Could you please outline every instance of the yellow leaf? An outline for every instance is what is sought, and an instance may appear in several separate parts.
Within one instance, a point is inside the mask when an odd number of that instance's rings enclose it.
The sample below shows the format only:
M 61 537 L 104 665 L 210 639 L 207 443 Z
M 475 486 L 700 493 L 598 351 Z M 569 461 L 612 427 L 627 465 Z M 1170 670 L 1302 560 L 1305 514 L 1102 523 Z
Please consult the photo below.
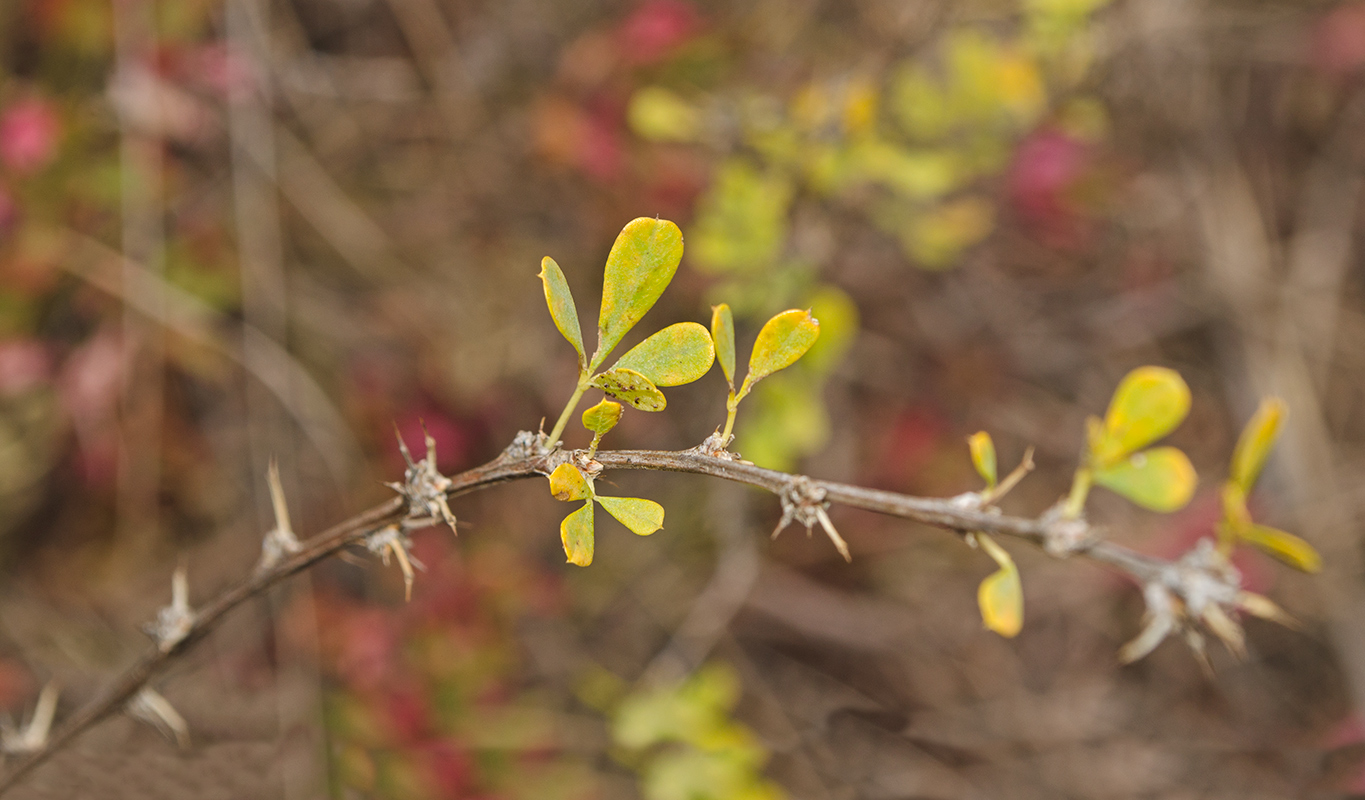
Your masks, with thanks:
M 572 296 L 562 271 L 555 261 L 547 256 L 542 259 L 542 269 L 539 276 L 542 280 L 548 307 L 556 326 L 578 353 L 580 366 L 586 365 L 586 358 L 578 316 Z
M 692 382 L 700 378 L 709 370 L 715 359 L 715 352 L 711 336 L 705 327 L 695 322 L 682 322 L 667 327 L 652 335 L 626 353 L 615 365 L 615 369 L 631 369 L 643 375 L 657 386 L 675 386 Z
M 1309 573 L 1317 573 L 1322 569 L 1321 557 L 1313 547 L 1302 539 L 1290 533 L 1260 524 L 1253 524 L 1237 530 L 1239 537 L 1267 553 L 1296 568 Z
M 639 218 L 625 225 L 610 251 L 605 268 L 602 305 L 599 316 L 599 343 L 589 366 L 595 370 L 621 339 L 652 307 L 674 276 L 683 252 L 682 235 L 676 224 L 666 220 Z
M 592 496 L 592 487 L 579 469 L 571 463 L 566 462 L 558 466 L 549 477 L 551 494 L 558 500 L 566 502 L 586 499 Z
M 996 454 L 992 439 L 988 433 L 983 430 L 972 435 L 968 439 L 972 462 L 978 473 L 986 482 L 988 488 L 994 488 L 998 482 Z
M 647 499 L 597 496 L 596 500 L 614 517 L 634 533 L 643 536 L 648 535 L 662 528 L 664 517 L 664 509 L 656 502 Z
M 730 307 L 723 303 L 712 308 L 713 314 L 711 325 L 711 334 L 713 339 L 716 355 L 728 384 L 733 390 L 736 362 L 733 317 Z
M 740 397 L 746 395 L 754 383 L 775 372 L 790 366 L 809 350 L 819 336 L 819 322 L 807 311 L 793 309 L 778 314 L 769 320 L 760 331 L 752 351 L 747 374 L 739 393 Z
M 1176 447 L 1159 447 L 1136 453 L 1122 461 L 1094 470 L 1093 475 L 1095 482 L 1148 509 L 1161 512 L 1170 512 L 1186 506 L 1193 494 L 1197 483 L 1197 475 L 1185 454 Z
M 568 562 L 580 566 L 588 566 L 592 562 L 594 550 L 594 531 L 593 504 L 590 499 L 584 506 L 565 517 L 561 524 L 561 537 Z
M 989 537 L 977 532 L 977 539 L 984 549 L 999 565 L 1000 569 L 983 580 L 978 589 L 978 604 L 985 627 L 1007 638 L 1015 637 L 1023 627 L 1023 601 L 1021 581 L 1017 568 L 1009 554 Z
M 622 406 L 618 403 L 605 399 L 584 412 L 582 416 L 582 423 L 586 429 L 600 436 L 610 431 L 618 422 L 622 414 Z
M 666 406 L 666 398 L 662 393 L 648 378 L 630 369 L 616 368 L 595 376 L 592 381 L 592 385 L 640 410 L 655 412 L 664 410 Z
M 1229 480 L 1240 488 L 1244 494 L 1249 494 L 1261 471 L 1278 434 L 1279 427 L 1286 412 L 1286 405 L 1280 398 L 1270 397 L 1264 399 L 1241 433 L 1232 458 Z
M 1169 433 L 1187 416 L 1190 405 L 1190 391 L 1181 376 L 1173 370 L 1154 366 L 1144 366 L 1131 371 L 1117 387 L 1105 417 L 1102 437 L 1091 443 L 1091 456 L 1094 467 L 1106 467 Z

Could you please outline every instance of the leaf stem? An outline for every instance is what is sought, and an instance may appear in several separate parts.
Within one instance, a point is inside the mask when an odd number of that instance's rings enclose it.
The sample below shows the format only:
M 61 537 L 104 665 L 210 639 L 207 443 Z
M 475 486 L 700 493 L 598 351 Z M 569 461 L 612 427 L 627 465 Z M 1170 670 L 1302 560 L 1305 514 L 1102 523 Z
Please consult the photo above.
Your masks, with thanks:
M 1092 473 L 1089 467 L 1084 466 L 1077 469 L 1075 473 L 1072 486 L 1063 508 L 1063 517 L 1069 519 L 1076 519 L 1081 516 L 1088 493 L 1092 485 Z
M 589 372 L 585 371 L 580 373 L 580 377 L 576 388 L 563 410 L 548 438 L 549 445 L 553 448 L 563 433 L 577 404 L 590 385 L 591 377 Z
M 737 412 L 738 400 L 733 389 L 731 389 L 727 400 L 727 418 L 721 438 L 722 443 L 722 447 L 726 447 L 730 441 Z

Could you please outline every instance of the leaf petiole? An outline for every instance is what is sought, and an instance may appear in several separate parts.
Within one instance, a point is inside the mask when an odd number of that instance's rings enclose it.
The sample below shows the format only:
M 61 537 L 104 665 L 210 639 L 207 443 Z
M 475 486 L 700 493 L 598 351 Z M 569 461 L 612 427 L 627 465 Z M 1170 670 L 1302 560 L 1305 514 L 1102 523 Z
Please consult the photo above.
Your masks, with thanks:
M 591 373 L 587 371 L 582 371 L 576 389 L 569 399 L 548 438 L 551 447 L 555 446 L 567 426 L 569 419 L 582 396 L 590 386 L 592 377 Z

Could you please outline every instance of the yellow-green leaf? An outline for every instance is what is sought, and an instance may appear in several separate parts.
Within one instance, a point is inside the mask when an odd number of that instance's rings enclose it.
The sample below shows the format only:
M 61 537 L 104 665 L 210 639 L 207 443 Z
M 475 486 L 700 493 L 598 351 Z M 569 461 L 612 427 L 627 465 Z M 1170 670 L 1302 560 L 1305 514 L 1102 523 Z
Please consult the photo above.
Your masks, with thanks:
M 1015 637 L 1023 627 L 1023 599 L 1021 582 L 1017 568 L 1009 554 L 989 537 L 979 533 L 975 535 L 983 548 L 1001 567 L 981 582 L 978 591 L 978 604 L 985 627 L 1007 638 Z
M 1313 547 L 1301 538 L 1287 532 L 1257 523 L 1238 529 L 1240 538 L 1295 568 L 1311 573 L 1317 573 L 1322 569 L 1321 557 Z
M 672 279 L 682 256 L 683 242 L 681 233 L 676 224 L 666 220 L 639 218 L 627 224 L 618 236 L 608 256 L 604 274 L 603 296 L 599 319 L 599 342 L 590 367 L 595 369 L 628 331 L 649 311 Z
M 1104 421 L 1103 435 L 1092 444 L 1092 463 L 1098 467 L 1108 466 L 1171 432 L 1187 415 L 1190 405 L 1190 391 L 1181 376 L 1172 369 L 1144 365 L 1130 372 L 1116 389 Z
M 1159 512 L 1170 512 L 1185 506 L 1192 496 L 1197 483 L 1195 470 L 1184 453 L 1175 447 L 1159 447 L 1136 453 L 1108 467 L 1094 469 L 1094 481 L 1144 507 Z
M 571 463 L 566 462 L 558 466 L 549 477 L 551 494 L 558 500 L 566 502 L 586 499 L 592 496 L 592 487 L 579 469 Z
M 596 500 L 614 517 L 634 533 L 643 536 L 648 535 L 662 528 L 664 517 L 664 509 L 656 502 L 647 499 L 597 496 Z
M 618 422 L 622 414 L 622 406 L 618 403 L 605 399 L 584 412 L 582 416 L 582 423 L 586 429 L 600 436 L 611 430 Z
M 592 385 L 640 410 L 649 411 L 662 411 L 666 406 L 666 398 L 662 393 L 648 378 L 633 370 L 622 368 L 616 368 L 595 376 L 592 381 Z
M 716 353 L 716 360 L 720 362 L 721 368 L 729 386 L 733 390 L 736 362 L 733 315 L 729 305 L 723 303 L 712 308 L 713 314 L 711 325 L 711 333 Z
M 561 537 L 568 562 L 581 566 L 588 566 L 592 562 L 594 550 L 594 523 L 593 504 L 590 499 L 584 506 L 565 517 L 561 524 Z
M 649 140 L 679 142 L 694 140 L 700 131 L 702 118 L 698 109 L 673 91 L 662 87 L 652 86 L 640 89 L 631 97 L 627 115 L 630 126 L 639 135 Z
M 716 357 L 711 336 L 704 326 L 694 322 L 682 322 L 667 327 L 652 335 L 626 353 L 617 363 L 613 369 L 631 369 L 643 375 L 657 386 L 675 386 L 692 382 L 703 376 L 710 368 Z
M 994 488 L 997 483 L 997 465 L 996 454 L 992 439 L 986 431 L 980 431 L 969 437 L 968 441 L 972 462 L 978 473 L 987 483 L 988 488 Z
M 574 301 L 562 270 L 552 258 L 545 256 L 542 261 L 542 269 L 539 276 L 542 280 L 548 307 L 555 325 L 578 353 L 580 365 L 586 365 L 586 356 L 578 317 Z
M 1244 493 L 1249 494 L 1261 471 L 1278 434 L 1279 427 L 1286 412 L 1285 403 L 1278 398 L 1270 397 L 1264 399 L 1241 433 L 1232 458 L 1230 480 L 1242 489 Z
M 856 338 L 859 328 L 859 315 L 857 305 L 846 292 L 832 285 L 821 285 L 807 297 L 805 302 L 810 308 L 811 313 L 819 320 L 819 337 L 812 347 L 802 358 L 804 367 L 817 373 L 827 373 L 840 363 Z
M 740 392 L 741 397 L 759 380 L 794 363 L 813 345 L 819 335 L 819 322 L 807 311 L 792 309 L 778 314 L 769 320 L 759 332 L 750 357 L 749 370 Z

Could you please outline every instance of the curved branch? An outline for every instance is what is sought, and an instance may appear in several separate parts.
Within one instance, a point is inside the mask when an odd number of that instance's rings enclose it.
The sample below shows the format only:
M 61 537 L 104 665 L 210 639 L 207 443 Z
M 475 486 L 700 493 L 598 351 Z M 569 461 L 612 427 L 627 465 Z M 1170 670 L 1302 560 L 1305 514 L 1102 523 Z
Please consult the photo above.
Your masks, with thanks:
M 772 491 L 787 502 L 799 488 L 805 496 L 881 513 L 956 531 L 978 531 L 1023 539 L 1061 557 L 1074 554 L 1100 561 L 1145 581 L 1169 563 L 1101 540 L 1084 520 L 1067 520 L 1049 512 L 1035 519 L 1009 516 L 986 511 L 960 499 L 921 498 L 785 473 L 711 455 L 696 449 L 678 452 L 633 450 L 597 451 L 593 460 L 603 469 L 632 469 L 683 472 L 719 478 Z M 155 646 L 125 671 L 111 686 L 66 721 L 40 747 L 28 753 L 0 779 L 0 795 L 100 721 L 120 711 L 171 662 L 203 638 L 230 610 L 287 578 L 405 518 L 403 497 L 395 497 L 305 540 L 301 550 L 233 584 L 198 609 L 184 638 L 164 650 Z M 538 452 L 526 443 L 535 437 L 525 433 L 495 460 L 450 477 L 449 497 L 467 494 L 499 483 L 546 474 L 565 460 L 586 461 L 586 451 Z

